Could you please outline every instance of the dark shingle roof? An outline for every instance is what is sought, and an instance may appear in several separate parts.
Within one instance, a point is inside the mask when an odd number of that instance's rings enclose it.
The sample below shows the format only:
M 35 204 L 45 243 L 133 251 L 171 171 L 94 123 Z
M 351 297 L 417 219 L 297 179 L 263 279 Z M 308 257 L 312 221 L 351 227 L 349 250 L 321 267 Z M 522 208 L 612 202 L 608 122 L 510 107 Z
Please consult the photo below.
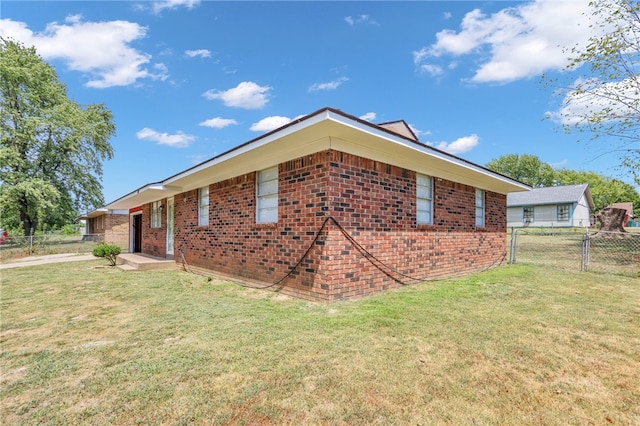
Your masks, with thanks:
M 507 194 L 507 207 L 516 206 L 541 205 L 549 204 L 568 203 L 578 202 L 588 188 L 588 184 L 581 184 L 577 185 L 571 185 L 539 188 L 535 188 L 531 191 L 517 192 Z

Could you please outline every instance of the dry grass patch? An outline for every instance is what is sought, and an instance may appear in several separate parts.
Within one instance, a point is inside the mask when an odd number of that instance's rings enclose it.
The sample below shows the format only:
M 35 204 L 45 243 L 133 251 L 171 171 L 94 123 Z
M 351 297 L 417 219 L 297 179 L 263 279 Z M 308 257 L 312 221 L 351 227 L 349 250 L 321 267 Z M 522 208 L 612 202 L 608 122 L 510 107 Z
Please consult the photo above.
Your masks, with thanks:
M 463 279 L 422 284 L 355 301 L 330 304 L 315 304 L 174 270 L 127 274 L 113 269 L 95 270 L 96 261 L 6 270 L 2 272 L 1 376 L 1 417 L 11 424 L 330 424 L 640 424 L 640 279 L 587 273 L 579 274 L 525 266 L 507 266 Z

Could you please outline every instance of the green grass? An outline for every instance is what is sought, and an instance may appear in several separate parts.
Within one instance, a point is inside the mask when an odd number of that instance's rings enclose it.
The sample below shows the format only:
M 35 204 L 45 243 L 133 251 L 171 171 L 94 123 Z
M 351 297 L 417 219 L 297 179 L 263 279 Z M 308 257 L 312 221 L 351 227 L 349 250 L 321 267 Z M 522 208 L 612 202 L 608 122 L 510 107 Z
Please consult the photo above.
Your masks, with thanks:
M 584 232 L 556 230 L 554 234 L 528 230 L 519 230 L 516 241 L 516 263 L 538 265 L 545 267 L 561 268 L 566 270 L 579 272 L 584 253 L 583 242 Z M 587 270 L 595 272 L 624 275 L 632 277 L 640 277 L 640 239 L 638 234 L 629 232 L 630 237 L 617 238 L 592 237 L 589 244 Z M 511 249 L 511 236 L 509 236 L 507 242 L 509 249 Z M 511 262 L 512 256 L 509 252 L 508 257 Z
M 315 304 L 175 270 L 126 274 L 103 266 L 104 260 L 3 270 L 1 289 L 0 415 L 7 424 L 92 424 L 225 424 L 234 425 L 265 424 L 501 424 L 505 425 L 640 424 L 640 279 L 587 273 L 580 274 L 530 266 L 505 266 L 470 277 L 411 286 L 364 299 L 330 304 Z

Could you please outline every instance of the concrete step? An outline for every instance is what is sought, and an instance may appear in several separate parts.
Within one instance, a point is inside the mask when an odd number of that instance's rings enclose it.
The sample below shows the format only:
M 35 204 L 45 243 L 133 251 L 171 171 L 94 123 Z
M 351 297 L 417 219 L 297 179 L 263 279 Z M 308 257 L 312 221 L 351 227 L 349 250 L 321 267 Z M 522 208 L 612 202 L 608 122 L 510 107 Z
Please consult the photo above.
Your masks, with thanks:
M 163 269 L 174 269 L 178 267 L 173 259 L 164 259 L 138 253 L 127 253 L 119 255 L 117 260 L 118 266 L 121 270 L 128 271 L 158 270 Z
M 128 264 L 121 264 L 117 265 L 117 268 L 124 271 L 138 271 L 139 269 L 135 267 Z

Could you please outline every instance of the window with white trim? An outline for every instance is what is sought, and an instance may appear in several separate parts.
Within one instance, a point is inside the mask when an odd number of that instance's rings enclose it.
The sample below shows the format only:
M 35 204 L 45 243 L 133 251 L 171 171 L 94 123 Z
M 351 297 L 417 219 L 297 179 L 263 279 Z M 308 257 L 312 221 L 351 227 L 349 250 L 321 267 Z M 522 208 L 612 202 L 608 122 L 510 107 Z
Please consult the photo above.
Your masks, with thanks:
M 534 207 L 523 207 L 523 222 L 526 223 L 532 223 L 534 220 Z
M 476 189 L 475 196 L 475 209 L 476 223 L 476 227 L 485 227 L 485 191 L 480 189 Z
M 565 204 L 561 205 L 557 205 L 557 220 L 560 221 L 569 221 L 570 219 L 570 204 Z
M 277 223 L 278 219 L 278 166 L 274 167 L 257 172 L 256 181 L 257 179 L 256 202 L 256 223 Z
M 198 226 L 208 226 L 209 222 L 209 186 L 198 189 Z
M 151 204 L 150 223 L 150 227 L 153 228 L 160 228 L 161 226 L 161 213 L 160 209 L 161 203 L 160 201 L 156 201 Z
M 429 176 L 416 173 L 416 223 L 422 225 L 433 224 L 433 178 Z

